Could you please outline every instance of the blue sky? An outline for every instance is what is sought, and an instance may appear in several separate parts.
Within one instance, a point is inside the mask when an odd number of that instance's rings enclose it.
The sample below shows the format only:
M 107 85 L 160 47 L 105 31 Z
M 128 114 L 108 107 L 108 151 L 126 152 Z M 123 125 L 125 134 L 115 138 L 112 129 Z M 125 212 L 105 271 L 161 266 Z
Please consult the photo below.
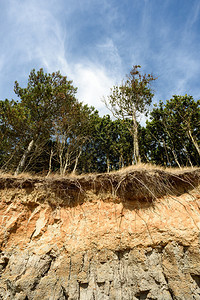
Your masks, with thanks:
M 33 68 L 37 70 L 42 67 L 47 72 L 59 71 L 73 81 L 74 85 L 78 87 L 78 92 L 77 96 L 79 100 L 94 106 L 103 114 L 107 112 L 102 101 L 102 97 L 108 95 L 111 87 L 116 84 L 120 84 L 125 75 L 129 73 L 132 66 L 138 64 L 142 66 L 142 72 L 151 73 L 158 77 L 153 86 L 155 93 L 154 101 L 170 99 L 173 94 L 183 95 L 187 93 L 196 99 L 200 98 L 199 78 L 200 74 L 200 0 L 194 0 L 58 0 L 0 0 L 0 10 L 1 14 L 0 23 L 0 100 L 16 98 L 13 89 L 15 79 L 22 86 L 26 86 L 29 73 Z

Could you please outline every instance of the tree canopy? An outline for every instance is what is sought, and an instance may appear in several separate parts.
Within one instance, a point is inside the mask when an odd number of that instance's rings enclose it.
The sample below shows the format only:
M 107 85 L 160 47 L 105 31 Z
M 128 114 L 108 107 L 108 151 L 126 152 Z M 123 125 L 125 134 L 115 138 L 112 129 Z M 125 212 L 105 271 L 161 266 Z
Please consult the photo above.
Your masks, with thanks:
M 76 94 L 77 89 L 70 80 L 59 72 L 51 73 L 45 73 L 43 69 L 30 71 L 27 86 L 22 88 L 16 80 L 14 87 L 18 100 L 0 100 L 0 169 L 4 172 L 12 172 L 16 174 L 26 171 L 48 175 L 52 172 L 58 172 L 62 175 L 68 173 L 109 172 L 141 161 L 165 166 L 192 167 L 200 165 L 200 100 L 195 100 L 189 95 L 174 95 L 171 99 L 157 103 L 151 110 L 146 126 L 142 126 L 139 122 L 139 113 L 147 114 L 154 94 L 150 84 L 155 80 L 153 75 L 140 73 L 140 66 L 134 66 L 124 83 L 118 86 L 114 86 L 105 102 L 117 119 L 113 120 L 110 115 L 100 116 L 97 110 L 84 104 L 77 99 Z
M 151 102 L 154 95 L 150 85 L 152 81 L 156 79 L 153 75 L 149 74 L 143 74 L 139 71 L 140 65 L 135 65 L 130 72 L 125 82 L 118 86 L 114 86 L 109 97 L 104 101 L 106 105 L 117 119 L 122 119 L 125 123 L 131 134 L 133 138 L 133 160 L 136 164 L 141 161 L 139 150 L 138 131 L 138 118 L 140 113 L 147 114 Z M 128 122 L 131 118 L 132 123 Z

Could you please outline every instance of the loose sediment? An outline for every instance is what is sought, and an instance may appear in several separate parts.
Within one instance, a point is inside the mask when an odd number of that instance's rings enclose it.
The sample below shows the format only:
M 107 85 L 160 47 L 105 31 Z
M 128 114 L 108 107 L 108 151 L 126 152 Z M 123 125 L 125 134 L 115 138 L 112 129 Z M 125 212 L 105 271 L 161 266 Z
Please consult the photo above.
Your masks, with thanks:
M 25 300 L 29 299 L 58 300 L 66 299 L 97 300 L 162 299 L 200 299 L 200 264 L 199 241 L 200 215 L 200 195 L 199 188 L 200 170 L 178 174 L 171 174 L 155 170 L 151 172 L 143 171 L 84 176 L 75 178 L 57 179 L 42 179 L 32 178 L 22 179 L 13 177 L 0 179 L 0 250 L 0 299 L 16 299 Z

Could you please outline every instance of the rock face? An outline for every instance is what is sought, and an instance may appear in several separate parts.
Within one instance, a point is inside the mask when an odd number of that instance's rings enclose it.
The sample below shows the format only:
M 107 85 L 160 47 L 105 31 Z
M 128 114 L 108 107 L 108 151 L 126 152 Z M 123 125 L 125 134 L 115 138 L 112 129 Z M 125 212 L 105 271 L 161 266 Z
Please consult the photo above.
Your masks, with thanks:
M 199 249 L 200 207 L 200 193 L 198 189 L 199 181 L 197 180 L 184 190 L 182 185 L 181 191 L 152 199 L 137 197 L 126 198 L 122 200 L 119 196 L 108 193 L 95 193 L 94 189 L 85 190 L 85 199 L 76 194 L 77 200 L 72 203 L 63 202 L 55 189 L 48 189 L 45 183 L 39 180 L 25 181 L 17 179 L 0 179 L 0 186 L 0 250 L 0 299 L 42 300 L 78 300 L 121 300 L 144 299 L 178 299 L 183 300 L 200 299 L 200 253 Z M 64 186 L 56 182 L 62 195 Z M 65 185 L 66 196 L 72 192 Z M 145 184 L 147 189 L 151 191 L 151 187 Z

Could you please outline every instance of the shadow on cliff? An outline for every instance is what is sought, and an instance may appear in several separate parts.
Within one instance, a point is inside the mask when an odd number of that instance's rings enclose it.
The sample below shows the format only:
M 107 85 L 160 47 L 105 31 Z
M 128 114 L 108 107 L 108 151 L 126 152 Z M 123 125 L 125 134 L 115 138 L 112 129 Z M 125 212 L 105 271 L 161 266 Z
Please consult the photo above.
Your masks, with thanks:
M 32 178 L 4 177 L 0 178 L 0 189 L 25 189 L 28 195 L 34 193 L 37 202 L 42 203 L 47 202 L 52 206 L 64 206 L 73 207 L 81 204 L 85 201 L 91 201 L 96 197 L 100 198 L 105 201 L 121 202 L 123 206 L 129 209 L 146 208 L 153 206 L 154 201 L 158 198 L 169 195 L 172 196 L 178 196 L 182 194 L 198 188 L 200 184 L 200 169 L 189 171 L 184 171 L 177 173 L 170 172 L 158 169 L 148 170 L 144 169 L 138 170 L 133 169 L 121 172 L 117 172 L 101 174 L 95 174 L 72 177 L 66 177 L 57 179 L 49 178 Z

